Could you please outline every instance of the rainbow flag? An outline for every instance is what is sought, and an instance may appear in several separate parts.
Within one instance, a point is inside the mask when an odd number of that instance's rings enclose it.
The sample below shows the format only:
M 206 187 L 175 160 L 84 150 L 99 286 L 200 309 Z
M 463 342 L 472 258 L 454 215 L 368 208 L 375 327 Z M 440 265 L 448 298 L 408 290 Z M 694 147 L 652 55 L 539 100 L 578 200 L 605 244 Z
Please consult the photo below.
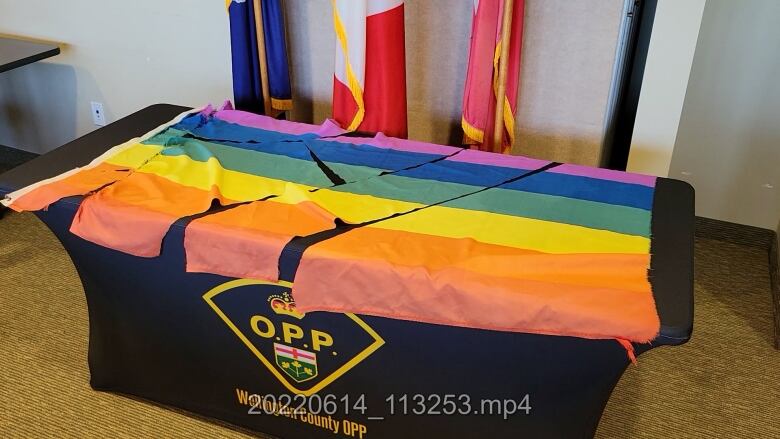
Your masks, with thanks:
M 88 165 L 10 194 L 2 203 L 16 210 L 39 210 L 65 196 L 84 195 L 71 227 L 73 233 L 92 242 L 141 257 L 155 257 L 170 226 L 180 218 L 191 217 L 184 238 L 188 271 L 276 281 L 294 281 L 292 292 L 298 311 L 350 312 L 431 323 L 497 330 L 647 342 L 656 336 L 660 325 L 647 273 L 650 263 L 650 229 L 655 181 L 653 177 L 399 139 L 380 135 L 369 138 L 349 137 L 331 120 L 319 126 L 278 120 L 235 110 L 205 108 L 184 114 L 144 136 L 115 147 Z M 291 265 L 279 263 L 293 254 L 298 256 Z

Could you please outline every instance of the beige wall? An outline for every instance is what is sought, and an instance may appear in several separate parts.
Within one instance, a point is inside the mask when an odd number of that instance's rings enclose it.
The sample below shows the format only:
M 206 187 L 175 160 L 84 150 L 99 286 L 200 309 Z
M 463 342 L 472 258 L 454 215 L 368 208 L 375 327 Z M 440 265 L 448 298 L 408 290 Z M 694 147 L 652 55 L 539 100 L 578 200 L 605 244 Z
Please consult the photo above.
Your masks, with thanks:
M 671 162 L 698 38 L 706 0 L 658 0 L 648 52 L 627 166 L 627 171 L 667 177 Z
M 780 29 L 775 21 L 780 15 L 780 2 L 773 0 L 752 0 L 741 2 L 726 0 L 707 0 L 698 44 L 695 55 L 670 169 L 670 176 L 688 181 L 696 188 L 697 215 L 775 230 L 780 218 L 780 88 L 777 81 L 780 76 Z
M 112 1 L 74 0 L 40 0 L 30 1 L 0 0 L 0 33 L 62 43 L 62 53 L 54 58 L 0 74 L 0 143 L 36 152 L 45 152 L 97 128 L 92 124 L 90 101 L 101 101 L 109 123 L 154 103 L 167 102 L 194 106 L 209 102 L 218 102 L 231 96 L 229 33 L 224 1 L 156 0 Z
M 515 136 L 519 141 L 514 153 L 561 161 L 597 166 L 599 162 L 608 98 L 619 28 L 623 10 L 623 0 L 526 0 L 525 23 L 520 93 Z
M 195 106 L 231 97 L 228 24 L 223 0 L 187 0 L 112 2 L 44 0 L 30 1 L 0 0 L 0 32 L 64 43 L 62 55 L 0 76 L 0 143 L 42 153 L 93 129 L 89 101 L 103 101 L 109 122 L 153 103 L 166 102 Z M 587 164 L 597 164 L 623 0 L 527 0 L 516 153 Z M 468 46 L 471 0 L 406 0 L 408 96 L 411 138 L 453 144 L 460 141 L 459 119 Z M 334 44 L 329 0 L 285 0 L 295 99 L 294 120 L 319 122 L 330 114 Z

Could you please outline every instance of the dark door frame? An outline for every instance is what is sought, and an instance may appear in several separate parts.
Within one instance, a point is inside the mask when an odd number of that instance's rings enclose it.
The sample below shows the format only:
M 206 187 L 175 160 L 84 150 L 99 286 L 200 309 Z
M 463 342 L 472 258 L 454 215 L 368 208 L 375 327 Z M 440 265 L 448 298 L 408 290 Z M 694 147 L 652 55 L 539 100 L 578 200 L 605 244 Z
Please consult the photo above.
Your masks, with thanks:
M 657 0 L 634 0 L 633 9 L 628 11 L 630 23 L 627 41 L 624 50 L 622 66 L 618 66 L 619 78 L 614 110 L 606 125 L 605 136 L 602 146 L 600 167 L 625 171 L 628 159 L 645 68 L 652 29 L 657 6 Z

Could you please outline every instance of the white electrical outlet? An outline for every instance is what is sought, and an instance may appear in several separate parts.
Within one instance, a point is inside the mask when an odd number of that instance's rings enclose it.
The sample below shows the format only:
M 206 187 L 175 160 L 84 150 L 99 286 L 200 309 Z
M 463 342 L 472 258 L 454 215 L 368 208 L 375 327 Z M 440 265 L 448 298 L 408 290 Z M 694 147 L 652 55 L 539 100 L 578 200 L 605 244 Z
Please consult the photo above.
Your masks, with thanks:
M 106 120 L 102 103 L 93 101 L 91 103 L 91 109 L 93 121 L 95 125 L 102 126 L 106 126 Z

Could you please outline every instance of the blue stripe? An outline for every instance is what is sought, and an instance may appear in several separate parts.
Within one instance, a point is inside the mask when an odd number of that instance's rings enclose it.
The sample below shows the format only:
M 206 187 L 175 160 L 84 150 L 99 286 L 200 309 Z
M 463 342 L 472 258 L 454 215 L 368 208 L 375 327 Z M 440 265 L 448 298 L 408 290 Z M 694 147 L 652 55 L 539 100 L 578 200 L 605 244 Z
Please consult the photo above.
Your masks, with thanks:
M 309 147 L 323 161 L 344 164 L 370 167 L 390 171 L 395 171 L 429 162 L 442 157 L 442 155 L 401 151 L 361 144 L 356 144 L 317 140 L 317 135 L 312 133 L 297 135 L 265 130 L 231 123 L 214 118 L 201 115 L 194 115 L 186 118 L 171 128 L 188 132 L 200 138 L 209 139 L 208 141 L 234 147 L 310 160 Z M 156 144 L 158 139 L 152 138 L 147 141 Z
M 318 138 L 317 134 L 312 133 L 298 134 L 292 134 L 273 131 L 227 122 L 217 118 L 200 114 L 195 114 L 184 119 L 170 128 L 186 131 L 198 137 L 206 139 L 211 142 L 226 141 L 220 142 L 234 147 L 233 142 L 274 143 L 284 141 L 291 141 Z
M 651 210 L 652 206 L 654 189 L 646 186 L 600 179 L 549 172 L 544 172 L 501 186 L 503 188 L 543 194 L 553 195 Z M 515 177 L 524 171 L 518 169 L 446 160 L 416 168 L 399 172 L 400 176 L 465 184 L 475 186 L 490 186 Z
M 442 181 L 477 186 L 491 186 L 521 175 L 527 171 L 520 169 L 459 162 L 450 160 L 444 160 L 413 169 L 398 172 L 397 175 L 413 178 L 431 180 Z
M 558 173 L 544 172 L 509 184 L 501 187 L 530 192 L 554 195 L 638 208 L 651 211 L 655 189 L 647 186 Z
M 292 135 L 229 123 L 218 119 L 196 115 L 185 119 L 174 127 L 184 129 L 200 137 L 223 140 L 236 140 L 231 142 L 210 141 L 230 146 L 307 160 L 311 160 L 307 146 L 324 162 L 360 166 L 395 171 L 411 167 L 415 168 L 396 172 L 400 176 L 427 180 L 442 181 L 477 186 L 490 186 L 523 174 L 521 169 L 447 160 L 429 163 L 442 155 L 402 151 L 366 145 L 317 140 L 315 134 Z M 654 190 L 648 186 L 549 172 L 544 172 L 503 186 L 502 188 L 566 197 L 651 210 Z M 261 139 L 262 144 L 247 141 Z
M 319 158 L 326 162 L 332 162 L 353 165 L 371 167 L 390 171 L 394 171 L 427 163 L 442 157 L 442 155 L 401 151 L 362 144 L 356 144 L 317 140 L 307 140 L 306 142 Z

